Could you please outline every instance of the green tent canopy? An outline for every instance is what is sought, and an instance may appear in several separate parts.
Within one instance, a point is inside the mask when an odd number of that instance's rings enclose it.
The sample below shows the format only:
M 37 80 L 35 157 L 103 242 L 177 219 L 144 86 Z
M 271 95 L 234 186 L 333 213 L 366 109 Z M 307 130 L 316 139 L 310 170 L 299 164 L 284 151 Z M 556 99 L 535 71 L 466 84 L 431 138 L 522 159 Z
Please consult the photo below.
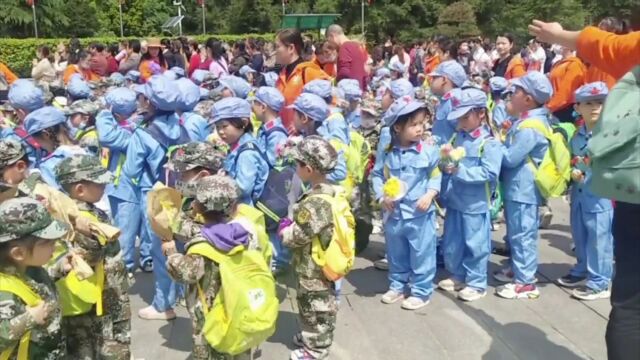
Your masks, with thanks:
M 335 19 L 341 15 L 339 14 L 287 14 L 283 16 L 281 28 L 296 28 L 300 30 L 318 30 L 325 29 L 335 22 Z

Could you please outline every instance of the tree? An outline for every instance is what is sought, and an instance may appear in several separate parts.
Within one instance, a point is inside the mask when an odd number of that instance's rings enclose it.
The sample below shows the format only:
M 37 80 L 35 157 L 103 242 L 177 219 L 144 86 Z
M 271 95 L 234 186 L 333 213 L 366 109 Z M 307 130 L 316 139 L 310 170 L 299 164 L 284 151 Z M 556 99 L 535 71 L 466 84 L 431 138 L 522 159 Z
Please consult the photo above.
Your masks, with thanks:
M 451 38 L 458 39 L 479 35 L 480 33 L 476 23 L 476 16 L 473 7 L 468 3 L 464 1 L 460 1 L 451 4 L 443 9 L 438 17 L 437 32 L 440 34 L 448 36 Z
M 101 27 L 95 25 L 98 23 L 97 13 L 97 9 L 95 1 L 89 0 L 67 0 L 64 8 L 69 17 L 69 24 L 57 32 L 58 37 L 94 37 Z
M 32 9 L 28 6 L 24 0 L 2 0 L 2 11 L 0 11 L 0 33 L 8 35 L 10 37 L 30 37 L 34 36 L 33 18 Z M 49 0 L 36 3 L 36 10 L 38 25 L 39 37 L 54 37 L 69 24 L 69 19 L 64 10 L 64 0 Z

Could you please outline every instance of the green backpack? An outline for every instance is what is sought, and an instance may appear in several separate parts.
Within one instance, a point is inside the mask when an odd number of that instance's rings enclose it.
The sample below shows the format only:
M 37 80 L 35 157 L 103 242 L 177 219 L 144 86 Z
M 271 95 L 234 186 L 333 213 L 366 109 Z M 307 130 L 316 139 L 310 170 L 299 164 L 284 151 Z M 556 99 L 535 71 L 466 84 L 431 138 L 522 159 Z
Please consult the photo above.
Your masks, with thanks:
M 640 66 L 637 66 L 619 80 L 608 96 L 598 122 L 593 130 L 593 135 L 588 145 L 588 150 L 590 154 L 592 174 L 590 188 L 595 194 L 605 198 L 623 201 L 629 203 L 640 204 Z

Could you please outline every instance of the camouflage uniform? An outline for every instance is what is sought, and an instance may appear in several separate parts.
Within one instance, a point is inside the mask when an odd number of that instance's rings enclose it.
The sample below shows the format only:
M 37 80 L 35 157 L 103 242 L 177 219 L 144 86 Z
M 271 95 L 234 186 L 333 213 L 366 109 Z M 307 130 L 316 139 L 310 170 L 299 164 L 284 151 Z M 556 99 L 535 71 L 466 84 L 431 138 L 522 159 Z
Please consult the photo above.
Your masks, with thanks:
M 194 360 L 237 360 L 250 358 L 250 351 L 234 356 L 218 352 L 209 345 L 202 331 L 204 326 L 205 316 L 202 303 L 197 293 L 198 283 L 203 291 L 207 307 L 211 309 L 222 284 L 218 264 L 199 255 L 191 254 L 173 254 L 168 256 L 167 267 L 170 275 L 178 282 L 186 284 L 186 298 L 187 308 L 192 321 L 193 335 L 193 349 L 192 356 Z M 233 179 L 218 174 L 201 179 L 196 188 L 196 200 L 205 206 L 208 211 L 226 211 L 228 216 L 238 200 L 239 191 Z M 191 238 L 186 247 L 202 242 L 210 242 L 199 233 L 195 237 Z M 257 239 L 251 238 L 249 248 L 257 247 Z
M 26 152 L 22 144 L 14 140 L 9 139 L 0 140 L 0 172 L 2 172 L 5 168 L 14 164 L 26 156 Z M 37 171 L 31 174 L 17 186 L 19 190 L 17 194 L 19 196 L 32 196 L 36 184 L 46 184 Z
M 335 196 L 335 188 L 328 184 L 317 184 L 303 194 L 293 208 L 293 224 L 282 231 L 282 240 L 284 245 L 293 249 L 293 262 L 297 278 L 297 298 L 301 327 L 301 334 L 300 339 L 304 345 L 304 349 L 311 355 L 318 359 L 326 358 L 333 340 L 337 311 L 334 283 L 326 279 L 321 269 L 312 258 L 312 242 L 314 238 L 318 237 L 323 248 L 328 247 L 333 235 L 333 221 L 331 204 L 325 200 L 313 195 L 324 194 Z M 292 155 L 295 159 L 308 165 L 315 170 L 327 174 L 335 168 L 337 161 L 337 154 L 334 148 L 325 140 L 317 136 L 309 136 L 300 143 Z
M 95 155 L 100 155 L 101 149 L 99 143 L 95 125 L 79 130 L 76 136 L 76 138 L 78 145 Z M 86 99 L 73 102 L 65 111 L 66 116 L 70 116 L 74 114 L 90 115 L 94 119 L 100 108 L 96 102 Z
M 97 239 L 77 233 L 72 245 L 73 251 L 80 254 L 92 266 L 104 260 L 105 281 L 102 294 L 103 310 L 103 316 L 98 317 L 94 310 L 82 315 L 62 318 L 68 334 L 68 353 L 75 359 L 119 359 L 126 360 L 130 359 L 130 333 L 131 329 L 130 316 L 131 312 L 128 294 L 129 286 L 122 253 L 118 241 L 110 241 L 103 245 Z M 76 155 L 62 161 L 56 168 L 56 181 L 62 185 L 85 181 L 106 185 L 114 180 L 112 174 L 102 167 L 97 158 L 87 155 Z M 110 223 L 108 215 L 91 204 L 76 200 L 81 216 L 94 217 L 103 223 Z
M 28 360 L 54 360 L 66 358 L 66 346 L 65 335 L 61 325 L 62 314 L 58 301 L 55 285 L 42 267 L 30 267 L 23 273 L 10 264 L 4 263 L 0 265 L 0 273 L 5 276 L 14 276 L 23 281 L 44 301 L 49 309 L 49 314 L 45 325 L 37 325 L 26 309 L 27 305 L 18 296 L 8 292 L 0 291 L 0 353 L 12 348 L 15 348 L 8 359 L 15 360 L 17 356 L 17 347 L 20 340 L 26 331 L 31 331 L 28 353 Z M 19 239 L 29 235 L 37 236 L 45 239 L 54 240 L 63 237 L 68 231 L 65 225 L 53 220 L 45 208 L 35 200 L 22 197 L 7 200 L 0 205 L 0 243 Z

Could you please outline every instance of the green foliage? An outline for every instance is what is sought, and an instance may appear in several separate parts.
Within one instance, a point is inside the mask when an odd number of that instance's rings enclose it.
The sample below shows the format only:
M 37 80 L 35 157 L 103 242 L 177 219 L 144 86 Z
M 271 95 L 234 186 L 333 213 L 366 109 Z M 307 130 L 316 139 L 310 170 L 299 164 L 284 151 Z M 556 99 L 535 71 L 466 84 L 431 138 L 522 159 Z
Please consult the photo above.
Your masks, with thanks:
M 468 37 L 480 35 L 480 32 L 476 24 L 476 18 L 473 7 L 468 2 L 460 1 L 451 4 L 441 11 L 438 19 L 437 32 L 443 35 L 458 39 Z

